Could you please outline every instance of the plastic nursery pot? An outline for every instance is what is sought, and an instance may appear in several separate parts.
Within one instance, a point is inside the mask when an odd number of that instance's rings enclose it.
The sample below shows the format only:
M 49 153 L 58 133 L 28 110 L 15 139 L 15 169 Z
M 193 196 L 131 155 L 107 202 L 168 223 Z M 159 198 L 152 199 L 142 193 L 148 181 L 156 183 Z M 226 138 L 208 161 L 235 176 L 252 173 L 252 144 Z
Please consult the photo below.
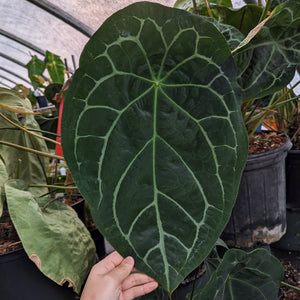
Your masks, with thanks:
M 272 245 L 279 249 L 285 250 L 300 251 L 300 191 L 299 187 L 300 179 L 300 150 L 290 150 L 287 155 L 286 160 L 286 184 L 287 206 L 286 216 L 287 218 L 287 227 L 285 235 L 276 243 Z
M 300 251 L 300 208 L 298 209 L 291 209 L 287 208 L 286 214 L 287 222 L 287 229 L 285 235 L 277 242 L 271 245 L 274 247 L 282 250 L 295 251 Z
M 287 143 L 278 148 L 264 153 L 249 155 L 242 177 L 236 203 L 234 207 L 228 224 L 222 234 L 222 238 L 230 247 L 249 248 L 272 243 L 277 241 L 285 234 L 286 228 L 286 189 L 285 160 L 288 151 L 292 145 L 288 137 Z
M 70 289 L 64 286 L 60 286 L 41 273 L 35 265 L 28 257 L 23 249 L 19 249 L 11 252 L 0 255 L 0 294 L 1 299 L 10 300 L 19 300 L 23 299 L 38 300 L 70 300 L 79 299 L 79 297 Z
M 290 150 L 287 155 L 286 160 L 286 185 L 287 203 L 287 207 L 291 209 L 295 208 L 299 208 L 300 210 L 300 191 L 299 187 L 300 179 L 300 150 Z
M 77 202 L 71 205 L 71 206 L 76 212 L 80 220 L 86 225 L 86 218 L 85 203 L 85 199 L 81 198 L 83 199 L 81 199 Z
M 104 238 L 97 228 L 94 228 L 90 230 L 89 231 L 94 242 L 96 247 L 96 251 L 98 256 L 98 259 L 101 260 L 106 255 L 105 248 Z

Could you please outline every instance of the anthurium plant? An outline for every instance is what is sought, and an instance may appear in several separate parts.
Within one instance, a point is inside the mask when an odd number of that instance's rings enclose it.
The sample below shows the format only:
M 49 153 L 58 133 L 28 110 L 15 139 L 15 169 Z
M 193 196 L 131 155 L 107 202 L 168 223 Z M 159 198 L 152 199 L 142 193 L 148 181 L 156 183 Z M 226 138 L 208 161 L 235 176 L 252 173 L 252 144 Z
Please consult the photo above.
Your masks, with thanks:
M 91 207 L 93 218 L 98 228 L 115 249 L 123 255 L 131 255 L 135 257 L 137 268 L 155 278 L 170 296 L 184 278 L 209 255 L 229 219 L 237 194 L 248 151 L 248 138 L 240 107 L 242 101 L 260 97 L 278 90 L 289 82 L 292 72 L 299 61 L 298 47 L 300 34 L 300 4 L 295 1 L 287 1 L 273 12 L 253 31 L 246 37 L 236 28 L 208 17 L 148 2 L 141 2 L 126 7 L 107 19 L 86 45 L 81 55 L 79 68 L 76 72 L 66 96 L 62 124 L 62 143 L 64 154 L 74 180 Z M 249 254 L 230 250 L 209 282 L 209 286 L 219 287 L 212 293 L 206 288 L 193 299 L 236 299 L 238 288 L 248 289 L 250 297 L 237 299 L 275 299 L 283 272 L 282 264 L 263 250 Z M 242 281 L 235 280 L 234 274 L 238 270 Z M 264 255 L 266 264 L 259 260 L 260 255 Z M 267 269 L 267 260 L 273 267 Z M 268 289 L 263 291 L 267 281 Z
M 30 101 L 19 94 L 8 89 L 0 88 L 0 190 L 1 194 L 0 203 L 0 219 L 9 217 L 11 219 L 28 257 L 35 263 L 42 273 L 60 285 L 68 282 L 75 292 L 79 293 L 89 271 L 95 261 L 95 247 L 88 231 L 78 217 L 75 211 L 65 204 L 49 197 L 46 172 L 49 162 L 49 157 L 60 159 L 64 158 L 49 153 L 45 140 L 41 135 L 39 126 L 34 117 Z M 3 215 L 4 207 L 8 214 Z

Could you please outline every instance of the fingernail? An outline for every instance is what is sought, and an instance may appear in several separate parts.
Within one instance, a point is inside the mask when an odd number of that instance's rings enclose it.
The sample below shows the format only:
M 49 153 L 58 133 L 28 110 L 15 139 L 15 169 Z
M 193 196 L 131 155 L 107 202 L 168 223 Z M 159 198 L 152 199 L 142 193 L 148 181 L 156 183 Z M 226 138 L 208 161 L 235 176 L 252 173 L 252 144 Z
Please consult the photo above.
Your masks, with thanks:
M 130 257 L 125 258 L 125 262 L 128 264 L 133 265 L 134 263 L 134 259 L 133 258 L 129 256 Z
M 149 285 L 149 288 L 154 288 L 158 287 L 158 283 L 154 281 L 155 282 L 151 282 L 147 285 Z

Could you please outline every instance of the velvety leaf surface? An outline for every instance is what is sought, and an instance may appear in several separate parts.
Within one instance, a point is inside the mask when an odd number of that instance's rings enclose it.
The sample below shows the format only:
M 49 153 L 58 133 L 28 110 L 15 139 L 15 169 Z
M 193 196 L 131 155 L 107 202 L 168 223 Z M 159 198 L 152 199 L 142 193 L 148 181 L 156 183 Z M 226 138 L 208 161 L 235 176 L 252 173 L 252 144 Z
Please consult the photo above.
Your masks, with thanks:
M 212 22 L 219 30 L 223 35 L 224 36 L 231 51 L 235 50 L 240 44 L 244 39 L 245 37 L 238 29 L 231 25 L 225 24 L 220 23 L 211 18 L 208 18 L 208 20 Z
M 95 247 L 90 235 L 84 224 L 80 220 L 74 210 L 68 206 L 58 201 L 52 202 L 45 211 L 41 210 L 50 199 L 46 198 L 35 199 L 30 192 L 26 191 L 26 185 L 24 181 L 11 179 L 5 185 L 5 190 L 7 199 L 7 203 L 10 215 L 25 250 L 30 259 L 38 266 L 42 273 L 60 285 L 69 282 L 69 286 L 73 287 L 74 291 L 79 292 L 84 281 L 95 261 Z
M 241 175 L 247 155 L 247 139 L 240 113 L 240 90 L 236 80 L 236 68 L 224 37 L 214 25 L 204 17 L 194 15 L 184 11 L 142 1 L 120 11 L 107 20 L 86 45 L 80 60 L 80 67 L 74 77 L 66 97 L 62 125 L 62 141 L 65 158 L 78 187 L 90 205 L 97 226 L 114 248 L 124 255 L 134 255 L 138 269 L 151 275 L 168 291 L 174 290 L 184 277 L 203 261 L 213 247 L 229 218 L 236 196 Z
M 296 67 L 299 63 L 300 59 L 300 1 L 288 0 L 280 9 L 276 9 L 276 11 L 260 30 L 256 30 L 250 33 L 246 40 L 246 44 L 238 50 L 235 56 L 240 72 L 239 79 L 238 79 L 243 91 L 243 99 L 246 100 L 258 98 L 271 94 L 277 91 L 281 88 L 285 86 L 293 79 Z
M 215 299 L 222 300 L 231 300 L 235 299 L 252 300 L 264 300 L 277 299 L 280 283 L 283 278 L 284 270 L 281 263 L 265 249 L 258 249 L 249 253 L 236 249 L 232 249 L 226 252 L 221 263 L 217 269 L 213 274 L 203 290 L 197 293 L 193 299 L 196 300 L 211 300 Z
M 46 172 L 48 165 L 49 159 L 43 156 L 39 156 L 35 154 L 6 145 L 0 144 L 0 152 L 5 162 L 6 169 L 9 178 L 15 178 L 15 174 L 19 164 L 20 164 L 20 179 L 22 179 L 29 184 L 46 184 Z M 26 113 L 32 113 L 32 109 L 30 101 L 20 96 L 18 93 L 2 88 L 0 91 L 0 112 L 12 121 L 20 126 L 24 126 L 27 130 L 32 130 L 36 133 L 40 130 L 39 126 L 33 115 L 27 114 Z M 49 152 L 44 140 L 37 137 L 31 136 L 27 133 L 17 128 L 0 116 L 0 141 L 10 142 L 22 146 L 45 152 Z M 35 188 L 32 192 L 37 196 L 47 193 L 47 188 Z M 18 115 L 13 111 L 24 112 L 23 117 L 18 119 Z M 1 108 L 1 104 L 4 104 L 7 108 Z

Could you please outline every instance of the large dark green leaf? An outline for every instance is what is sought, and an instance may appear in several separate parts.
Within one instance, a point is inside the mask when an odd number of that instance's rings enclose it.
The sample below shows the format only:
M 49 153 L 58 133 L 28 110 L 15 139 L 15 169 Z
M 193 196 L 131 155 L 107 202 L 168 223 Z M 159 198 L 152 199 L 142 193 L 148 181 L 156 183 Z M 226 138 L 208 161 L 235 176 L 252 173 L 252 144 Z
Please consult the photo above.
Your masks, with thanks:
M 82 193 L 89 203 L 97 226 L 112 245 L 123 255 L 134 255 L 138 269 L 147 273 L 158 280 L 165 290 L 173 291 L 184 277 L 199 265 L 212 249 L 229 218 L 236 196 L 241 175 L 247 155 L 247 139 L 240 111 L 240 90 L 236 80 L 236 68 L 225 39 L 216 27 L 204 17 L 194 15 L 184 11 L 142 1 L 118 12 L 106 21 L 87 44 L 80 58 L 80 66 L 67 93 L 62 122 L 62 138 L 64 155 L 73 177 Z
M 29 257 L 45 275 L 62 286 L 66 281 L 78 293 L 88 274 L 95 261 L 96 256 L 94 243 L 88 231 L 73 209 L 59 201 L 53 202 L 44 211 L 43 208 L 46 203 L 53 199 L 43 198 L 36 198 L 27 190 L 25 182 L 21 180 L 10 180 L 5 183 L 5 189 L 8 207 L 11 218 L 26 252 Z
M 291 0 L 282 5 L 281 9 L 277 8 L 275 13 L 264 25 L 259 32 L 255 31 L 256 35 L 252 31 L 246 39 L 245 45 L 239 48 L 235 57 L 240 70 L 239 81 L 243 91 L 243 99 L 246 100 L 258 98 L 272 94 L 288 84 L 292 79 L 294 75 L 296 66 L 299 64 L 300 58 L 300 1 Z
M 280 262 L 265 249 L 258 249 L 248 253 L 237 249 L 233 249 L 226 252 L 222 262 L 211 277 L 205 288 L 195 295 L 194 300 L 231 300 L 235 299 L 252 300 L 266 300 L 277 299 L 280 283 L 283 278 L 284 270 Z

